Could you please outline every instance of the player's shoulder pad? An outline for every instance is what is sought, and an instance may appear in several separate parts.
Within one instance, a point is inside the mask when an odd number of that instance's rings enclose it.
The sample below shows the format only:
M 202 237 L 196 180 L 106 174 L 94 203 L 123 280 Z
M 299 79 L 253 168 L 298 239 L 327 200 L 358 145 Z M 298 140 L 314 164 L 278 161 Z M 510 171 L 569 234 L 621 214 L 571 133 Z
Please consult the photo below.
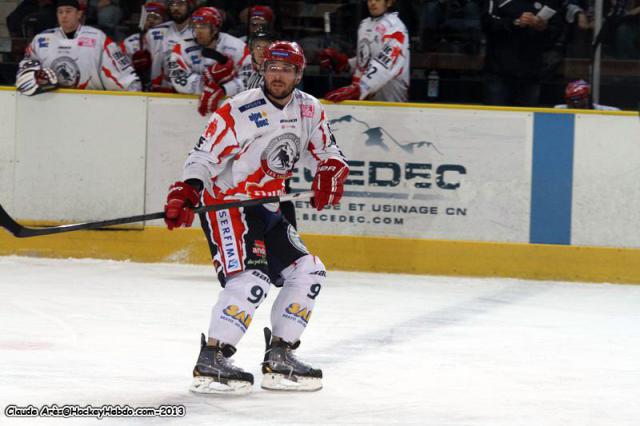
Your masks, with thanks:
M 399 17 L 398 12 L 391 12 L 384 15 L 381 20 L 387 29 L 387 30 L 394 29 L 404 31 L 402 32 L 407 32 L 406 26 Z
M 254 88 L 239 93 L 229 99 L 232 105 L 232 108 L 236 110 L 240 113 L 246 113 L 267 104 L 269 102 L 261 88 Z
M 140 34 L 138 33 L 134 33 L 125 38 L 124 41 L 126 43 L 132 43 L 140 40 Z
M 82 25 L 79 30 L 78 35 L 91 36 L 98 37 L 102 36 L 102 37 L 106 38 L 106 34 L 101 30 L 92 26 Z

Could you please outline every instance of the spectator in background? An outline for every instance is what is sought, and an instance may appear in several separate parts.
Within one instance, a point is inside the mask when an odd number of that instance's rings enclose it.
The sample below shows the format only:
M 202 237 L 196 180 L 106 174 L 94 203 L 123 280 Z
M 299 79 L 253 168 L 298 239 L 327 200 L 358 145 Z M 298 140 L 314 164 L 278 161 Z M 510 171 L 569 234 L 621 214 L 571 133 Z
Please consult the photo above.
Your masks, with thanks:
M 327 48 L 322 51 L 319 56 L 321 66 L 339 72 L 348 72 L 353 73 L 351 85 L 333 90 L 325 95 L 326 99 L 336 103 L 345 100 L 371 100 L 384 101 L 407 102 L 410 74 L 409 34 L 404 24 L 399 18 L 397 13 L 389 11 L 393 4 L 393 0 L 368 0 L 367 4 L 370 16 L 362 21 L 358 30 L 357 56 L 353 58 L 349 58 L 344 54 L 332 48 Z
M 569 83 L 566 87 L 564 96 L 566 104 L 560 104 L 555 106 L 555 108 L 562 109 L 587 109 L 602 110 L 617 111 L 619 108 L 597 104 L 592 102 L 590 85 L 584 80 L 577 80 Z
M 47 30 L 35 36 L 19 65 L 16 82 L 17 89 L 24 95 L 33 95 L 57 86 L 71 88 L 105 90 L 122 90 L 137 91 L 141 90 L 141 84 L 128 59 L 115 43 L 110 40 L 102 31 L 89 26 L 81 25 L 82 13 L 78 0 L 58 0 L 57 16 L 60 27 Z
M 537 106 L 539 102 L 540 84 L 545 68 L 544 53 L 552 48 L 562 29 L 563 19 L 560 0 L 487 0 L 482 20 L 487 39 L 487 51 L 485 61 L 485 102 L 490 105 Z
M 640 59 L 640 1 L 628 0 L 625 12 L 618 20 L 614 31 L 613 44 L 613 54 L 614 58 L 631 60 Z M 613 0 L 614 6 L 616 0 Z
M 151 66 L 152 58 L 147 46 L 144 43 L 146 33 L 152 28 L 165 22 L 166 18 L 166 9 L 164 4 L 159 2 L 148 2 L 142 6 L 141 21 L 141 31 L 131 35 L 121 42 L 120 46 L 122 51 L 126 54 L 131 61 L 137 74 L 140 78 L 145 91 L 151 90 Z
M 97 5 L 97 26 L 110 37 L 115 40 L 120 40 L 120 35 L 117 27 L 122 17 L 122 12 L 116 0 L 98 0 Z
M 57 23 L 56 16 L 56 9 L 53 0 L 24 0 L 7 16 L 6 21 L 9 32 L 12 38 L 31 38 L 35 35 L 47 29 L 55 27 Z

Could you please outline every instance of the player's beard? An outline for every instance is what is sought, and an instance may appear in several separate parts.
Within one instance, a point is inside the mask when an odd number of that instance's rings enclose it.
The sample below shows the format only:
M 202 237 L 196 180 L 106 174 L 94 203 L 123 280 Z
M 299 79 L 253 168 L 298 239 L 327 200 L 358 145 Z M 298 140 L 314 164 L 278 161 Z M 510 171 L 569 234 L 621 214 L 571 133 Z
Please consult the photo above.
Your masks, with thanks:
M 283 91 L 278 94 L 274 93 L 270 88 L 270 84 L 269 84 L 265 81 L 264 85 L 266 93 L 271 97 L 275 99 L 280 100 L 287 98 L 293 91 L 295 88 L 295 83 L 290 86 L 289 88 L 285 87 L 284 86 Z M 286 83 L 283 82 L 279 80 L 274 80 L 271 84 L 278 82 L 286 86 Z
M 171 14 L 171 20 L 177 24 L 179 25 L 184 23 L 189 17 L 189 13 L 188 12 L 184 14 Z

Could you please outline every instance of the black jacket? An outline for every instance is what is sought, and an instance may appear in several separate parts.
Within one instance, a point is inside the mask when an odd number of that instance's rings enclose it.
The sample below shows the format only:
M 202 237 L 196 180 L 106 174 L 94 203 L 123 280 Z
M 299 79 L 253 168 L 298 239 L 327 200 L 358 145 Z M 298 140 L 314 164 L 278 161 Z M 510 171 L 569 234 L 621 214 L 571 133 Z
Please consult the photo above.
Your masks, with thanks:
M 527 80 L 539 80 L 542 76 L 544 65 L 544 52 L 550 49 L 560 34 L 564 23 L 564 9 L 560 0 L 486 0 L 485 6 L 482 17 L 482 23 L 487 39 L 487 51 L 485 61 L 485 70 L 499 75 Z M 515 25 L 515 21 L 525 12 L 530 12 L 536 15 L 545 6 L 557 11 L 548 21 L 546 30 L 538 31 L 531 28 L 522 28 Z

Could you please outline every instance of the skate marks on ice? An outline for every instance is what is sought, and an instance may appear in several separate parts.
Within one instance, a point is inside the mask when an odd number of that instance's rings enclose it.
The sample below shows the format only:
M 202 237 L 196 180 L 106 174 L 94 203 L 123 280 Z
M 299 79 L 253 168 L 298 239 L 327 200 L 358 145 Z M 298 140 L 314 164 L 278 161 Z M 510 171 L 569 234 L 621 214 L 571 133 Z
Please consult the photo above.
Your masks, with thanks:
M 396 345 L 409 342 L 415 339 L 423 339 L 425 335 L 439 331 L 445 328 L 463 324 L 496 310 L 513 305 L 548 291 L 553 284 L 525 282 L 516 280 L 506 280 L 512 282 L 504 284 L 495 284 L 504 286 L 498 290 L 490 291 L 471 298 L 433 310 L 429 309 L 429 300 L 425 300 L 423 313 L 391 324 L 387 327 L 379 327 L 360 334 L 336 341 L 328 346 L 318 348 L 318 353 L 324 354 L 310 357 L 311 360 L 320 364 L 333 364 L 350 361 L 386 345 Z M 333 356 L 328 354 L 339 354 L 339 356 Z M 381 311 L 380 315 L 388 315 Z M 450 280 L 449 277 L 442 280 Z

